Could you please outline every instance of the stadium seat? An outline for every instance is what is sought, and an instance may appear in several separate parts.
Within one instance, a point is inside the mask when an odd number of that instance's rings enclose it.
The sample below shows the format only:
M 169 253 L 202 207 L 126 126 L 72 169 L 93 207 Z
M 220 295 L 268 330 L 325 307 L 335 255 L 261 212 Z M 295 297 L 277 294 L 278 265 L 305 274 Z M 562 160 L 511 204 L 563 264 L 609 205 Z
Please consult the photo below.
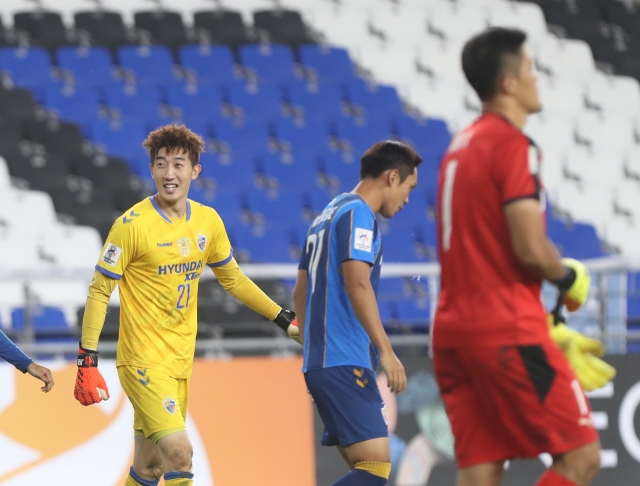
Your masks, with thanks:
M 33 329 L 35 333 L 36 342 L 48 342 L 55 341 L 59 343 L 60 339 L 54 339 L 57 337 L 64 341 L 68 339 L 74 341 L 78 338 L 73 336 L 69 324 L 65 318 L 64 312 L 60 308 L 48 306 L 43 306 L 39 305 L 34 308 L 31 316 L 33 324 Z M 25 308 L 19 308 L 12 311 L 12 329 L 16 332 L 23 331 L 25 324 Z
M 633 78 L 624 76 L 608 76 L 598 71 L 596 75 L 589 79 L 587 86 L 587 95 L 590 103 L 600 108 L 608 115 L 634 117 L 640 112 L 640 86 L 637 80 Z
M 216 193 L 231 193 L 235 194 L 252 192 L 257 191 L 259 187 L 256 175 L 256 170 L 258 162 L 258 154 L 245 151 L 240 151 L 236 152 L 232 152 L 230 158 L 218 153 L 208 154 L 206 153 L 201 155 L 201 163 L 203 166 L 203 173 L 207 179 L 213 181 L 213 188 Z M 211 187 L 204 187 L 205 191 L 211 190 Z M 239 174 L 244 174 L 240 178 Z
M 552 75 L 565 79 L 583 82 L 591 78 L 595 71 L 595 65 L 590 47 L 586 42 L 580 40 L 566 39 L 559 39 L 552 36 L 546 36 L 543 41 L 540 41 L 535 50 L 535 55 L 537 62 L 541 67 L 549 69 Z
M 120 81 L 114 75 L 114 69 L 112 64 L 111 55 L 107 49 L 102 47 L 65 47 L 58 49 L 56 55 L 59 66 L 64 69 L 72 73 L 75 84 L 97 87 L 105 87 Z
M 320 79 L 327 82 L 346 82 L 355 77 L 355 68 L 346 49 L 324 45 L 308 44 L 300 47 L 300 57 L 304 65 L 315 70 Z
M 579 186 L 572 184 L 565 184 L 562 189 L 555 193 L 555 203 L 561 208 L 569 213 L 574 220 L 581 222 L 589 222 L 596 225 L 597 229 L 602 229 L 605 223 L 614 217 L 615 212 L 613 194 L 612 188 L 604 188 L 594 184 L 589 185 L 585 183 Z
M 348 141 L 350 146 L 347 151 L 353 152 L 354 156 L 358 158 L 375 143 L 392 138 L 390 123 L 386 120 L 376 119 L 343 119 L 336 120 L 336 130 L 338 137 L 342 140 Z
M 282 106 L 283 97 L 281 89 L 277 86 L 268 84 L 262 85 L 248 83 L 243 85 L 234 85 L 229 90 L 229 102 L 235 108 L 241 110 L 239 115 L 251 120 L 273 121 L 282 116 L 283 107 Z
M 428 19 L 428 31 L 432 36 L 449 41 L 466 41 L 469 37 L 486 29 L 488 25 L 488 17 L 486 9 L 470 3 L 465 3 L 458 6 L 446 5 L 444 1 L 440 4 L 431 9 Z
M 411 231 L 406 229 L 403 231 L 397 231 L 383 240 L 384 249 L 383 252 L 385 262 L 423 262 L 427 261 L 427 257 L 422 252 L 417 240 L 416 235 Z
M 281 149 L 288 152 L 313 154 L 318 155 L 329 151 L 329 124 L 326 120 L 320 119 L 302 119 L 294 118 L 278 120 L 275 124 L 275 131 L 278 141 L 278 143 L 282 145 Z
M 342 153 L 327 153 L 322 157 L 320 165 L 321 173 L 321 178 L 328 179 L 323 181 L 323 183 L 331 193 L 338 193 L 351 190 L 356 185 L 359 178 L 359 172 L 360 166 L 359 161 L 359 157 L 353 157 L 348 160 L 345 159 Z
M 543 11 L 540 7 L 533 2 L 519 2 L 501 3 L 495 2 L 490 6 L 489 23 L 492 26 L 514 28 L 525 31 L 530 41 L 535 43 L 538 39 L 544 38 L 547 34 L 547 28 Z
M 168 47 L 174 49 L 188 42 L 187 32 L 180 13 L 163 9 L 160 10 L 136 12 L 134 15 L 134 21 L 135 27 L 150 32 L 153 44 L 160 44 Z
M 478 113 L 469 110 L 468 104 L 465 100 L 467 93 L 464 87 L 448 82 L 442 80 L 434 82 L 413 85 L 409 94 L 410 101 L 419 108 L 422 114 L 428 117 L 444 119 L 457 131 L 465 125 L 459 121 L 466 113 L 476 117 Z
M 292 10 L 288 10 L 279 8 L 275 10 L 260 10 L 253 13 L 254 24 L 255 28 L 267 30 L 271 42 L 285 44 L 294 49 L 305 43 L 312 41 L 307 34 L 306 30 L 299 12 Z
M 213 9 L 211 10 L 194 12 L 194 26 L 199 29 L 202 29 L 209 33 L 210 41 L 228 46 L 233 49 L 237 49 L 240 45 L 249 43 L 250 39 L 248 33 L 240 12 L 222 9 Z
M 451 141 L 451 136 L 446 125 L 442 120 L 426 118 L 419 118 L 407 116 L 396 118 L 395 124 L 397 137 L 402 141 L 412 146 L 423 157 L 428 154 L 437 157 L 439 166 L 439 159 L 443 156 Z
M 27 32 L 29 35 L 29 40 L 32 45 L 43 47 L 53 52 L 57 48 L 69 44 L 65 28 L 60 14 L 56 12 L 46 11 L 34 11 L 30 12 L 19 12 L 14 14 L 14 28 Z
M 262 157 L 259 166 L 265 180 L 266 189 L 269 193 L 286 194 L 292 191 L 311 192 L 318 188 L 318 164 L 317 159 L 313 156 L 305 156 L 297 157 L 290 163 L 283 163 L 280 154 L 270 154 Z
M 111 86 L 106 89 L 106 102 L 109 107 L 117 109 L 117 114 L 127 122 L 135 121 L 155 125 L 161 124 L 161 100 L 160 91 L 154 87 L 147 87 L 125 84 L 123 85 Z
M 69 172 L 69 165 L 67 161 L 64 157 L 52 154 L 48 154 L 29 158 L 25 161 L 17 161 L 17 163 L 9 163 L 9 169 L 12 176 L 27 181 L 31 189 L 48 192 L 65 188 L 67 183 L 67 175 Z
M 575 135 L 573 122 L 565 116 L 547 114 L 543 113 L 529 117 L 528 121 L 524 127 L 524 132 L 530 136 L 538 146 L 542 147 L 546 150 L 565 151 L 570 149 L 575 146 Z
M 0 86 L 0 105 L 3 107 L 1 116 L 21 121 L 34 118 L 36 111 L 35 102 L 33 94 L 29 89 L 10 89 Z M 0 63 L 0 70 L 3 68 Z
M 295 112 L 306 118 L 335 119 L 343 114 L 343 109 L 344 95 L 340 86 L 332 83 L 309 84 L 299 83 L 291 83 L 288 88 L 288 93 L 287 100 L 292 106 Z
M 0 190 L 6 190 L 11 188 L 11 180 L 7 163 L 4 157 L 0 156 Z
M 146 137 L 148 133 L 144 125 L 138 122 L 128 121 L 106 120 L 95 122 L 91 127 L 91 139 L 97 144 L 101 145 L 107 154 L 121 157 L 127 160 L 132 171 L 140 175 L 149 176 L 148 167 L 149 161 L 147 153 L 142 146 L 142 142 Z
M 626 117 L 621 117 L 613 115 L 603 115 L 591 112 L 583 114 L 577 121 L 577 133 L 580 138 L 589 142 L 591 147 L 597 149 L 615 151 L 623 151 L 635 144 L 633 128 Z
M 51 68 L 51 61 L 49 55 L 45 49 L 38 47 L 5 47 L 0 49 L 0 70 L 9 74 L 14 84 L 19 87 L 24 87 L 32 89 L 44 88 L 53 84 L 57 84 L 58 81 L 53 78 L 53 74 Z
M 467 83 L 461 67 L 461 56 L 463 43 L 456 40 L 445 43 L 431 41 L 427 44 L 427 48 L 423 49 L 414 62 L 418 68 L 418 72 L 423 78 L 428 75 L 428 78 L 437 82 L 446 83 L 452 83 L 463 86 Z M 415 80 L 416 75 L 412 76 Z
M 44 104 L 51 110 L 61 119 L 87 125 L 98 119 L 99 115 L 99 111 L 100 99 L 98 91 L 93 86 L 79 86 L 69 85 L 55 86 L 46 87 L 44 94 Z
M 374 117 L 385 117 L 389 119 L 402 117 L 403 112 L 403 107 L 395 87 L 371 84 L 364 86 L 360 83 L 356 82 L 351 82 L 347 85 L 350 103 L 356 107 L 361 116 Z
M 88 226 L 92 226 L 99 231 L 103 240 L 107 237 L 109 231 L 115 220 L 121 214 L 116 211 L 114 195 L 110 192 L 95 188 L 91 190 L 85 190 L 77 191 L 68 189 L 67 190 L 57 191 L 51 193 L 57 212 L 72 216 L 77 224 Z
M 68 163 L 72 164 L 77 158 L 83 154 L 84 137 L 80 128 L 77 124 L 63 121 L 54 118 L 50 118 L 42 121 L 38 120 L 29 120 L 22 123 L 23 137 L 28 140 L 42 144 L 45 148 L 48 154 L 53 154 L 62 156 L 68 159 Z
M 593 225 L 571 222 L 565 222 L 561 220 L 550 217 L 548 223 L 548 232 L 549 236 L 561 253 L 563 257 L 569 257 L 577 259 L 586 259 L 602 257 L 606 255 Z
M 118 57 L 120 65 L 135 74 L 136 82 L 143 86 L 156 86 L 154 87 L 169 85 L 176 82 L 178 78 L 175 76 L 172 56 L 171 52 L 167 47 L 161 46 L 143 46 L 126 46 L 118 48 Z
M 12 189 L 4 193 L 4 203 L 0 209 L 0 221 L 5 225 L 11 228 L 45 228 L 57 222 L 53 204 L 50 196 L 44 192 L 36 191 L 26 191 Z
M 92 45 L 101 46 L 113 50 L 129 42 L 125 25 L 120 13 L 101 9 L 89 11 L 79 11 L 74 14 L 74 22 L 75 28 L 80 29 L 89 33 Z
M 284 84 L 295 79 L 296 75 L 293 53 L 289 47 L 285 45 L 275 44 L 258 44 L 242 46 L 239 51 L 240 59 L 245 68 L 251 69 L 254 74 L 260 83 L 269 83 Z
M 262 121 L 253 121 L 239 122 L 234 120 L 216 122 L 215 129 L 215 142 L 222 153 L 242 153 L 254 156 L 263 153 L 269 149 L 269 128 L 267 124 Z
M 298 191 L 285 192 L 283 191 L 271 196 L 261 192 L 253 191 L 248 194 L 245 204 L 247 208 L 251 213 L 255 225 L 262 226 L 266 225 L 271 226 L 283 225 L 284 224 L 293 227 L 297 226 L 303 219 L 302 205 L 300 201 L 300 196 Z
M 624 176 L 622 155 L 617 151 L 589 150 L 582 148 L 577 148 L 567 152 L 565 160 L 565 166 L 568 172 L 578 176 L 581 181 L 585 181 L 588 184 L 599 185 L 602 187 L 614 188 L 622 183 Z
M 33 226 L 26 225 L 16 230 L 7 228 L 3 228 L 0 232 L 0 254 L 5 255 L 10 255 L 10 258 L 4 258 L 0 260 L 0 269 L 9 270 L 30 270 L 47 268 L 50 264 L 39 257 L 39 251 L 36 239 L 29 230 Z M 5 219 L 3 214 L 0 218 Z M 54 224 L 52 222 L 47 224 Z
M 213 45 L 189 45 L 180 47 L 179 51 L 179 58 L 183 67 L 193 70 L 197 77 L 199 84 L 212 84 L 218 86 L 228 87 L 235 83 L 239 80 L 235 72 L 233 53 L 229 47 Z
M 429 300 L 422 300 L 410 299 L 408 300 L 400 300 L 396 302 L 397 318 L 399 324 L 411 326 L 415 332 L 418 328 L 428 328 L 431 320 L 430 313 Z
M 55 266 L 67 268 L 92 268 L 99 258 L 102 247 L 102 239 L 98 231 L 94 227 L 56 224 L 40 231 L 38 235 L 38 242 L 43 256 Z M 84 290 L 85 300 L 87 293 L 87 286 Z
M 184 118 L 192 122 L 198 120 L 205 122 L 220 120 L 223 116 L 222 110 L 224 99 L 221 89 L 215 85 L 204 85 L 186 84 L 184 85 L 172 85 L 167 88 L 167 98 L 169 105 L 180 109 Z
M 279 227 L 272 228 L 268 227 L 261 228 L 253 226 L 247 227 L 238 227 L 230 235 L 233 248 L 240 254 L 244 254 L 248 261 L 258 263 L 297 263 L 300 259 L 300 246 L 297 240 L 297 236 L 289 230 Z
M 539 93 L 543 108 L 545 114 L 556 114 L 573 119 L 577 118 L 585 111 L 587 107 L 585 103 L 585 92 L 575 81 L 541 77 L 538 83 Z

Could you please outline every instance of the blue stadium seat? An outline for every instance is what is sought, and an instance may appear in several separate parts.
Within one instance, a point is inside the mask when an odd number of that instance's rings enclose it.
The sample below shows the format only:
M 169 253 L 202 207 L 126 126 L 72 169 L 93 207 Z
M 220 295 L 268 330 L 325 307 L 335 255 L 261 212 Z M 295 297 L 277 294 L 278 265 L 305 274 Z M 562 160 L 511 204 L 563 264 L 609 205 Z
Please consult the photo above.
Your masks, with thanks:
M 256 219 L 253 221 L 257 224 L 261 225 L 266 223 L 269 225 L 285 224 L 292 228 L 296 227 L 299 223 L 303 221 L 303 207 L 301 201 L 301 195 L 297 192 L 281 192 L 273 198 L 262 192 L 252 191 L 247 196 L 245 200 L 245 204 Z
M 392 301 L 411 296 L 410 290 L 402 278 L 381 278 L 379 282 L 378 295 L 379 300 Z
M 315 84 L 301 83 L 290 83 L 288 86 L 288 93 L 287 100 L 295 107 L 301 110 L 303 115 L 307 118 L 336 119 L 342 116 L 342 107 L 344 99 L 344 95 L 340 86 L 336 84 L 328 83 Z
M 414 299 L 408 299 L 404 300 L 400 300 L 396 302 L 397 318 L 400 324 L 409 325 L 415 330 L 418 328 L 428 329 L 431 319 L 429 301 L 425 299 L 418 300 Z
M 387 301 L 382 301 L 378 300 L 378 307 L 381 320 L 384 326 L 388 328 L 386 332 L 393 333 L 392 327 L 397 320 L 397 311 L 396 307 L 395 302 Z
M 292 231 L 281 227 L 268 227 L 261 228 L 244 226 L 236 228 L 229 234 L 234 251 L 242 255 L 251 262 L 264 263 L 295 263 L 299 262 L 300 252 L 300 246 L 295 235 Z
M 111 86 L 106 89 L 106 97 L 107 105 L 113 108 L 117 108 L 124 119 L 129 121 L 133 120 L 147 123 L 155 125 L 161 123 L 161 98 L 159 90 L 153 87 L 144 87 L 132 85 L 124 85 L 120 86 Z
M 203 175 L 214 181 L 216 193 L 225 194 L 232 193 L 236 194 L 254 192 L 259 190 L 257 183 L 256 172 L 257 156 L 241 152 L 238 156 L 230 160 L 216 153 L 205 153 L 201 155 L 201 163 L 203 167 Z
M 267 84 L 261 85 L 250 83 L 240 85 L 233 85 L 229 90 L 229 103 L 235 107 L 241 108 L 243 116 L 250 120 L 258 120 L 269 121 L 279 119 L 282 115 L 282 100 L 283 98 L 281 89 L 274 85 Z
M 174 83 L 176 80 L 171 52 L 167 47 L 159 46 L 126 46 L 118 48 L 118 56 L 119 62 L 122 67 L 130 70 L 135 74 L 137 84 L 145 86 L 165 86 Z
M 199 84 L 212 84 L 218 86 L 228 87 L 237 82 L 238 79 L 235 74 L 234 58 L 231 49 L 225 46 L 211 45 L 188 45 L 180 48 L 178 52 L 179 58 L 181 63 L 184 67 L 192 70 L 196 73 Z
M 75 84 L 98 87 L 105 87 L 112 84 L 119 83 L 119 80 L 115 78 L 111 55 L 107 49 L 102 47 L 63 47 L 58 49 L 56 54 L 59 66 L 73 74 Z
M 338 119 L 336 122 L 336 128 L 337 134 L 340 139 L 349 141 L 355 158 L 359 159 L 364 152 L 377 142 L 390 139 L 391 135 L 391 128 L 388 121 L 380 119 L 350 119 Z
M 61 119 L 70 121 L 85 125 L 89 124 L 98 119 L 99 113 L 100 97 L 96 88 L 89 86 L 60 85 L 47 87 L 44 92 L 44 101 L 46 106 L 56 112 Z
M 228 150 L 232 154 L 235 152 L 242 152 L 250 154 L 258 155 L 267 151 L 269 147 L 269 128 L 267 124 L 261 121 L 238 123 L 234 120 L 229 120 L 225 121 L 221 121 L 215 124 L 215 138 L 216 142 L 222 144 L 225 150 Z
M 303 64 L 314 69 L 322 81 L 327 81 L 346 82 L 355 77 L 355 70 L 348 53 L 345 49 L 315 44 L 301 46 L 299 50 L 301 59 Z
M 559 249 L 563 256 L 579 259 L 585 259 L 601 257 L 606 255 L 602 248 L 601 243 L 593 226 L 586 224 L 572 222 L 568 223 L 549 215 L 548 218 L 548 233 L 550 238 Z
M 283 84 L 295 78 L 295 72 L 294 57 L 291 50 L 288 46 L 277 44 L 256 44 L 242 46 L 239 52 L 240 60 L 244 66 L 253 70 L 256 74 L 260 83 L 272 83 Z
M 628 327 L 638 330 L 640 329 L 640 272 L 627 272 L 627 321 Z
M 6 47 L 0 49 L 0 70 L 9 74 L 14 84 L 19 87 L 32 88 L 42 88 L 58 83 L 52 76 L 51 61 L 48 53 L 45 49 L 37 47 L 26 48 L 24 47 Z
M 70 333 L 71 329 L 66 319 L 63 311 L 57 308 L 48 306 L 39 306 L 34 309 L 32 316 L 33 322 L 33 327 L 36 335 L 59 334 L 65 334 Z M 11 311 L 12 323 L 12 329 L 19 332 L 24 330 L 24 308 L 17 308 Z
M 371 117 L 400 118 L 403 113 L 402 104 L 395 88 L 391 86 L 365 84 L 353 81 L 347 84 L 349 95 L 349 101 L 361 111 L 363 116 Z
M 330 149 L 329 143 L 330 129 L 330 125 L 326 120 L 318 119 L 313 120 L 305 119 L 291 118 L 276 121 L 275 126 L 275 130 L 278 140 L 287 144 L 286 150 L 294 152 L 305 152 L 311 154 L 322 154 L 327 153 Z
M 451 140 L 451 136 L 444 121 L 435 119 L 418 119 L 408 116 L 404 116 L 397 119 L 396 124 L 396 128 L 397 134 L 400 140 L 412 146 L 421 156 L 430 155 L 435 156 L 438 160 L 438 165 Z
M 180 84 L 170 86 L 166 89 L 168 102 L 172 106 L 180 108 L 185 119 L 192 121 L 198 120 L 205 121 L 214 121 L 222 118 L 223 94 L 218 86 L 210 85 L 204 85 Z
M 385 262 L 424 262 L 428 261 L 427 257 L 421 254 L 421 250 L 418 244 L 417 238 L 415 234 L 415 229 L 411 227 L 407 228 L 399 228 L 383 239 L 383 253 Z
M 240 200 L 237 194 L 225 186 L 219 187 L 218 181 L 209 175 L 200 175 L 197 180 L 192 181 L 188 197 L 194 201 L 213 208 L 216 210 L 222 219 L 228 231 L 240 224 L 241 214 L 241 209 Z M 201 162 L 208 165 L 205 170 L 210 174 L 218 173 L 220 176 L 222 171 L 217 171 L 217 165 L 211 166 L 211 161 L 206 159 Z
M 283 163 L 280 154 L 269 154 L 262 157 L 260 169 L 267 181 L 267 188 L 270 193 L 286 193 L 290 191 L 303 192 L 310 192 L 318 189 L 317 181 L 318 175 L 318 169 L 317 160 L 313 157 L 298 157 L 291 163 Z
M 104 146 L 108 154 L 121 157 L 127 160 L 132 171 L 144 177 L 149 177 L 149 159 L 148 155 L 142 146 L 142 141 L 148 136 L 148 131 L 144 124 L 133 121 L 102 120 L 93 123 L 90 130 L 91 134 L 91 139 L 96 143 Z
M 350 162 L 346 162 L 342 153 L 328 153 L 322 158 L 321 171 L 329 176 L 329 180 L 325 181 L 326 184 L 331 185 L 337 184 L 337 193 L 349 191 L 359 182 L 359 173 L 360 167 L 359 160 L 354 159 Z

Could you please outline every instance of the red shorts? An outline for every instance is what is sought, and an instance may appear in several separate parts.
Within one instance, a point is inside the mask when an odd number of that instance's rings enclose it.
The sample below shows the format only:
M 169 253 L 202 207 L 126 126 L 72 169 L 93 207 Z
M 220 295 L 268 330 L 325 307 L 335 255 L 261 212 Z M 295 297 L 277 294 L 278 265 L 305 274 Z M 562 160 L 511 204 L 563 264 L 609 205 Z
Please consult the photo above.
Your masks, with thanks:
M 531 458 L 545 452 L 555 456 L 598 440 L 598 435 L 592 423 L 590 405 L 561 350 L 550 340 L 536 345 L 486 346 L 433 350 L 435 374 L 450 421 L 455 439 L 455 452 L 459 468 L 483 463 L 506 460 L 516 457 Z

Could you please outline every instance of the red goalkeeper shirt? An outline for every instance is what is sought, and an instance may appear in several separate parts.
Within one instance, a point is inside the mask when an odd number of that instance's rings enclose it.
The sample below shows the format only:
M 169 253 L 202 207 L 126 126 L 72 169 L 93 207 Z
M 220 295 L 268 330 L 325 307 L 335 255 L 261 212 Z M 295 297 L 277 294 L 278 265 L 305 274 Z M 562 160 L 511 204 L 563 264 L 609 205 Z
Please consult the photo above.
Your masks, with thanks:
M 532 141 L 503 117 L 489 112 L 455 136 L 440 168 L 438 206 L 438 246 L 441 264 L 441 291 L 432 332 L 434 349 L 483 344 L 523 344 L 539 342 L 548 335 L 545 310 L 541 301 L 541 281 L 530 276 L 519 263 L 514 253 L 504 210 L 506 204 L 522 198 L 538 198 L 543 214 L 545 200 L 540 180 L 541 153 Z

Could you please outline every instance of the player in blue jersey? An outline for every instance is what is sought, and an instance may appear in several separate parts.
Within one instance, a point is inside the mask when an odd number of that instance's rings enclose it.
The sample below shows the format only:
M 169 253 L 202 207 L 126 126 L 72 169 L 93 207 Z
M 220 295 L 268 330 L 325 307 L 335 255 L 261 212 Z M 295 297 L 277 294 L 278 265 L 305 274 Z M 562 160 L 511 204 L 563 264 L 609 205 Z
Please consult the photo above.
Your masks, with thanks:
M 410 191 L 417 185 L 417 168 L 423 160 L 412 148 L 399 142 L 385 141 L 376 143 L 361 158 L 360 181 L 353 191 L 336 197 L 314 221 L 309 229 L 299 268 L 294 297 L 300 332 L 304 339 L 304 373 L 307 386 L 325 426 L 322 445 L 337 446 L 352 471 L 336 482 L 334 486 L 366 485 L 379 486 L 386 484 L 391 469 L 387 423 L 384 406 L 376 381 L 375 371 L 379 361 L 386 374 L 391 392 L 400 393 L 406 389 L 406 373 L 391 346 L 380 319 L 376 298 L 382 260 L 382 242 L 376 219 L 377 213 L 389 219 L 408 203 Z
M 47 368 L 37 364 L 23 352 L 0 330 L 0 357 L 14 366 L 23 373 L 28 373 L 36 378 L 40 379 L 45 385 L 40 389 L 46 393 L 50 391 L 54 384 L 54 382 L 51 371 Z

